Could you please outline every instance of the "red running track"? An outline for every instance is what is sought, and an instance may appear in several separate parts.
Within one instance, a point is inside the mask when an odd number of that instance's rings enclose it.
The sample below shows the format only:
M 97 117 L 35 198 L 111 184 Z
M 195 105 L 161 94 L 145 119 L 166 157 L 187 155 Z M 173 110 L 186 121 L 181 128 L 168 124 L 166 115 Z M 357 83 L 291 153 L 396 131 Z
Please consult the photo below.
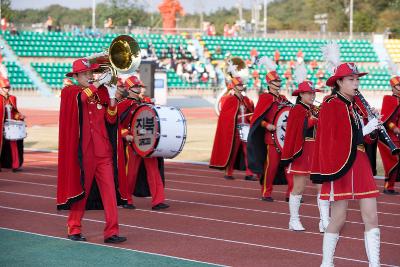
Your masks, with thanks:
M 232 181 L 224 180 L 221 172 L 209 169 L 205 166 L 173 162 L 166 162 L 166 196 L 171 208 L 161 212 L 155 212 L 151 210 L 149 199 L 135 199 L 137 210 L 118 209 L 121 234 L 128 236 L 128 242 L 117 246 L 126 248 L 218 264 L 232 266 L 319 266 L 321 259 L 322 235 L 317 232 L 319 218 L 316 204 L 315 191 L 311 183 L 307 186 L 301 211 L 302 222 L 308 231 L 298 233 L 287 230 L 289 217 L 287 204 L 284 200 L 285 186 L 275 186 L 273 196 L 277 201 L 270 203 L 259 201 L 259 186 L 257 182 L 243 181 L 244 173 L 236 174 L 237 179 Z M 66 211 L 57 211 L 55 207 L 57 154 L 53 153 L 27 152 L 24 172 L 14 173 L 4 170 L 0 174 L 0 226 L 13 229 L 60 237 L 66 237 Z M 382 234 L 381 253 L 382 266 L 400 266 L 400 197 L 383 195 L 378 198 L 379 222 Z M 351 202 L 346 222 L 336 251 L 335 266 L 367 266 L 367 260 L 364 249 L 363 228 L 357 202 Z M 87 211 L 83 224 L 83 231 L 90 242 L 102 244 L 103 211 Z M 382 189 L 382 181 L 377 181 L 379 188 Z

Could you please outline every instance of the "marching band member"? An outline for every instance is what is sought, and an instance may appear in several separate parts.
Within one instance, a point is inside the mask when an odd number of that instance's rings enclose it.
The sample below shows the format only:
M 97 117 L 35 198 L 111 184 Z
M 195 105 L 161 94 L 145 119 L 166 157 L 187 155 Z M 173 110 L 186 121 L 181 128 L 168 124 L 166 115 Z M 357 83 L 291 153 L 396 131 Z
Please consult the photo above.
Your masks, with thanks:
M 276 66 L 269 58 L 263 56 L 261 63 L 267 61 L 268 67 L 271 71 L 266 74 L 266 81 L 268 85 L 268 92 L 262 93 L 260 96 L 252 117 L 247 147 L 248 154 L 249 168 L 255 173 L 260 174 L 261 192 L 262 195 L 261 200 L 269 202 L 273 202 L 272 194 L 273 184 L 287 184 L 284 168 L 280 168 L 281 153 L 276 147 L 273 138 L 273 134 L 276 129 L 273 123 L 275 116 L 281 105 L 287 105 L 289 102 L 284 95 L 278 94 L 281 87 L 281 79 L 275 70 Z M 286 196 L 288 199 L 291 189 L 291 182 L 289 178 L 289 184 Z
M 138 183 L 142 183 L 143 179 L 147 179 L 148 186 L 152 199 L 152 210 L 160 210 L 168 208 L 168 204 L 164 203 L 165 199 L 163 179 L 163 159 L 154 157 L 144 158 L 137 154 L 133 149 L 131 143 L 134 137 L 131 131 L 132 124 L 131 126 L 132 117 L 135 111 L 143 102 L 140 94 L 144 85 L 136 76 L 131 76 L 125 80 L 125 87 L 128 92 L 128 97 L 123 101 L 118 104 L 119 116 L 119 133 L 123 142 L 118 143 L 123 144 L 122 153 L 119 153 L 119 159 L 124 159 L 123 163 L 119 163 L 120 177 L 120 181 L 126 185 L 126 192 L 127 204 L 122 207 L 129 209 L 135 209 L 133 203 L 132 194 L 140 196 L 148 196 L 148 194 L 140 185 L 138 188 Z M 136 191 L 142 189 L 140 193 Z M 122 170 L 125 170 L 125 174 Z
M 289 225 L 289 229 L 296 231 L 304 231 L 305 229 L 300 221 L 299 210 L 302 196 L 307 180 L 310 176 L 311 168 L 311 160 L 314 148 L 318 112 L 313 104 L 316 92 L 321 92 L 309 81 L 303 81 L 307 76 L 307 71 L 303 64 L 297 67 L 295 73 L 298 84 L 298 89 L 293 92 L 291 96 L 297 96 L 296 105 L 290 111 L 287 124 L 285 139 L 285 145 L 283 149 L 281 161 L 285 166 L 289 165 L 287 173 L 293 175 L 293 189 L 290 195 L 289 204 L 290 218 Z M 316 184 L 318 194 L 317 201 L 320 215 L 319 230 L 323 233 L 329 223 L 329 201 L 320 199 L 319 195 L 321 188 L 321 184 Z
M 1 131 L 0 138 L 0 170 L 1 172 L 1 167 L 6 168 L 12 168 L 13 173 L 21 170 L 20 168 L 23 162 L 23 140 L 6 140 L 3 135 L 4 122 L 8 119 L 12 120 L 16 120 L 23 121 L 25 116 L 18 111 L 17 104 L 17 100 L 15 96 L 9 94 L 10 88 L 10 84 L 8 79 L 0 76 L 0 127 Z
M 242 167 L 237 167 L 243 164 L 243 157 L 245 162 L 246 173 L 245 180 L 249 180 L 254 181 L 258 179 L 253 176 L 252 171 L 248 168 L 247 151 L 247 145 L 245 141 L 241 140 L 239 130 L 239 124 L 241 121 L 248 124 L 250 120 L 249 117 L 254 109 L 254 105 L 250 98 L 242 94 L 245 88 L 242 78 L 234 76 L 228 84 L 228 89 L 231 91 L 221 99 L 221 108 L 216 131 L 210 163 L 210 168 L 225 169 L 225 174 L 224 178 L 230 180 L 234 179 L 233 174 L 234 168 L 238 169 L 242 169 Z
M 65 87 L 61 93 L 61 99 L 59 129 L 59 142 L 57 203 L 58 209 L 70 209 L 68 220 L 68 238 L 75 241 L 87 241 L 81 233 L 81 221 L 86 208 L 99 208 L 104 205 L 105 218 L 104 243 L 120 243 L 126 241 L 125 237 L 119 236 L 117 201 L 118 196 L 118 204 L 122 203 L 116 185 L 117 181 L 115 176 L 116 166 L 114 159 L 116 141 L 115 137 L 116 131 L 117 110 L 115 100 L 115 88 L 111 86 L 107 87 L 103 86 L 111 81 L 111 73 L 107 71 L 101 74 L 98 80 L 90 83 L 93 78 L 93 71 L 99 68 L 99 64 L 90 64 L 87 59 L 78 59 L 73 62 L 72 71 L 65 76 L 74 78 L 78 84 Z M 98 190 L 102 198 L 98 200 Z M 101 203 L 95 203 L 96 199 Z
M 333 87 L 333 96 L 325 101 L 320 110 L 313 158 L 311 178 L 318 182 L 323 182 L 321 190 L 321 199 L 331 201 L 331 218 L 323 239 L 323 255 L 322 266 L 333 266 L 333 258 L 340 231 L 346 220 L 346 213 L 349 200 L 358 199 L 360 204 L 360 209 L 365 228 L 365 246 L 370 266 L 380 266 L 380 231 L 378 227 L 377 207 L 376 198 L 379 194 L 372 172 L 368 158 L 365 152 L 364 142 L 369 142 L 374 138 L 373 133 L 380 123 L 375 117 L 368 122 L 364 121 L 364 127 L 362 121 L 362 112 L 356 101 L 356 95 L 359 84 L 359 77 L 366 75 L 368 73 L 360 73 L 354 63 L 343 63 L 337 67 L 334 74 L 326 82 L 327 86 Z
M 399 111 L 400 103 L 400 76 L 396 76 L 390 79 L 390 84 L 392 88 L 393 95 L 389 96 L 389 95 L 384 96 L 381 110 L 382 116 L 382 120 L 387 131 L 390 137 L 395 144 L 400 148 L 400 140 L 399 136 L 400 132 L 400 109 Z M 390 195 L 397 195 L 400 193 L 395 190 L 395 182 L 400 180 L 400 176 L 399 155 L 392 155 L 390 149 L 383 142 L 379 141 L 378 145 L 382 159 L 385 172 L 385 181 L 383 193 Z

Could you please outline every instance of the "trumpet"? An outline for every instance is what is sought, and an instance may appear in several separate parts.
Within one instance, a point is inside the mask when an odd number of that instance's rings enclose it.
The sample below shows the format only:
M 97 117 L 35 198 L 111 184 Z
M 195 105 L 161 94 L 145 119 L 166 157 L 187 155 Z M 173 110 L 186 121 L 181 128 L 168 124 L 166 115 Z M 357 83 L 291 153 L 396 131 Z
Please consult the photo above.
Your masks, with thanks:
M 104 51 L 100 53 L 96 53 L 86 58 L 91 64 L 95 63 L 100 65 L 101 72 L 110 71 L 112 75 L 112 78 L 110 84 L 116 84 L 118 79 L 118 73 L 123 74 L 131 74 L 137 70 L 139 66 L 141 61 L 140 48 L 137 41 L 133 38 L 127 35 L 120 35 L 114 39 L 111 43 L 109 48 Z M 93 80 L 89 80 L 90 84 L 98 80 L 95 79 L 91 79 Z

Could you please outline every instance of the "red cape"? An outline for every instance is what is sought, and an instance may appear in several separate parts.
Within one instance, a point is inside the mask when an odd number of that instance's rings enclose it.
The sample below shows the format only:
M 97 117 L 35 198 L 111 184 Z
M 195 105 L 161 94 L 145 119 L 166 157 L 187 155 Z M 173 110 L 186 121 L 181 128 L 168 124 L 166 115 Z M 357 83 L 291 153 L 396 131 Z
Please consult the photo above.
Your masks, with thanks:
M 308 115 L 309 109 L 301 104 L 297 104 L 290 110 L 287 124 L 284 147 L 282 153 L 281 162 L 285 165 L 287 165 L 302 154 L 303 149 L 303 145 L 305 141 L 305 136 L 307 129 Z
M 80 130 L 80 122 L 81 120 L 78 106 L 80 102 L 77 97 L 80 96 L 81 87 L 74 85 L 64 87 L 61 92 L 61 97 L 59 119 L 59 126 L 58 169 L 57 192 L 57 205 L 59 209 L 69 208 L 71 203 L 84 197 L 83 180 L 83 172 L 80 167 L 80 162 L 78 159 L 78 151 L 80 146 L 79 142 L 80 138 L 79 134 Z
M 59 144 L 58 167 L 57 194 L 57 209 L 69 209 L 72 203 L 81 199 L 85 196 L 84 186 L 84 173 L 82 168 L 82 152 L 80 144 L 80 129 L 82 121 L 81 106 L 81 102 L 80 97 L 82 88 L 76 85 L 72 85 L 64 88 L 61 93 L 59 124 Z M 88 201 L 86 207 L 88 209 L 101 209 L 103 208 L 99 192 L 96 181 L 94 180 L 91 191 L 89 193 Z M 119 205 L 124 203 L 118 190 L 117 172 L 116 163 L 116 154 L 113 155 L 114 165 L 114 178 L 117 194 L 117 202 Z M 106 126 L 114 152 L 116 148 L 116 128 L 112 126 Z M 106 104 L 109 98 L 107 90 L 101 86 L 97 92 L 101 103 Z
M 399 155 L 392 155 L 390 150 L 388 146 L 383 142 L 379 139 L 378 146 L 384 167 L 385 173 L 385 177 L 387 178 L 391 176 L 393 172 L 398 171 L 399 163 Z M 383 98 L 381 113 L 382 115 L 382 121 L 386 124 L 394 113 L 399 109 L 400 103 L 399 98 L 395 96 L 390 96 L 388 95 Z M 393 140 L 398 147 L 400 144 L 398 140 Z M 400 178 L 398 174 L 396 181 L 400 181 Z M 389 132 L 391 130 L 386 130 Z M 386 126 L 387 129 L 387 125 Z
M 353 138 L 353 129 L 350 115 L 345 102 L 344 102 L 336 96 L 331 98 L 322 104 L 319 114 L 319 118 L 317 126 L 317 132 L 313 157 L 311 172 L 311 178 L 313 181 L 318 183 L 326 181 L 332 181 L 337 179 L 344 175 L 350 168 L 355 160 L 356 148 L 355 138 Z
M 400 105 L 400 98 L 395 96 L 386 95 L 383 99 L 381 112 L 382 116 L 381 120 L 385 123 L 389 120 L 392 115 L 396 112 Z
M 6 117 L 5 103 L 5 99 L 1 94 L 0 97 L 0 132 L 1 130 L 0 139 L 0 168 L 12 168 L 12 162 L 10 142 L 4 138 L 3 133 L 5 117 Z M 24 140 L 23 139 L 21 140 L 17 140 L 17 144 L 20 167 L 22 165 L 23 161 L 23 144 Z M 9 100 L 13 108 L 13 110 L 18 112 L 17 103 L 16 97 L 12 95 L 9 95 Z
M 236 126 L 236 120 L 239 108 L 240 102 L 238 98 L 234 95 L 228 95 L 224 97 L 223 104 L 221 110 L 218 120 L 216 132 L 214 140 L 213 148 L 209 165 L 212 168 L 225 169 L 229 161 L 231 154 L 233 145 L 234 137 Z M 248 110 L 253 110 L 253 105 L 251 101 L 248 97 L 244 97 L 243 99 L 246 106 Z

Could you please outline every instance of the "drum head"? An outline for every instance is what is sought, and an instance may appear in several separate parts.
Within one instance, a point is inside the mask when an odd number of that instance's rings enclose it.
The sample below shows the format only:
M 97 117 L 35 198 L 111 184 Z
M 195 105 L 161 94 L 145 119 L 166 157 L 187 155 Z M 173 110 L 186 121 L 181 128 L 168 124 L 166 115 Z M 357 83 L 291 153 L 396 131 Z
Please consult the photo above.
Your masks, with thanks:
M 286 135 L 287 122 L 288 120 L 289 112 L 291 108 L 287 106 L 281 108 L 276 114 L 274 121 L 274 124 L 276 128 L 275 137 L 274 141 L 275 141 L 276 146 L 281 150 L 279 151 L 283 151 L 285 135 Z
M 131 130 L 133 137 L 133 141 L 132 145 L 136 153 L 142 157 L 146 157 L 150 155 L 154 152 L 154 150 L 157 145 L 159 138 L 159 124 L 156 111 L 152 107 L 148 105 L 143 105 L 138 107 L 134 114 L 132 118 L 131 125 Z

